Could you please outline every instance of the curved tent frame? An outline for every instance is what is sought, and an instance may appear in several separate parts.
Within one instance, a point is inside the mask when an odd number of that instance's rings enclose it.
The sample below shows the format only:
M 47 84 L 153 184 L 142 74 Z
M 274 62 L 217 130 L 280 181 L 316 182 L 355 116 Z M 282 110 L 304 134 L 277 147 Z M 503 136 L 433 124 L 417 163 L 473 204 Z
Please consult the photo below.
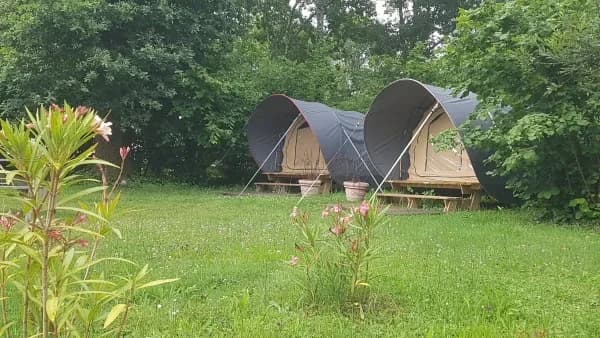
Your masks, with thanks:
M 247 126 L 247 136 L 251 154 L 257 164 L 262 165 L 263 172 L 281 172 L 284 142 L 281 142 L 300 115 L 305 120 L 317 139 L 331 178 L 338 183 L 351 179 L 374 183 L 371 173 L 375 173 L 375 169 L 369 161 L 364 141 L 364 115 L 357 112 L 337 110 L 320 103 L 300 101 L 283 95 L 277 94 L 267 98 L 259 104 L 249 120 Z
M 392 167 L 400 154 L 401 149 L 406 147 L 413 136 L 413 132 L 430 109 L 437 103 L 445 112 L 454 127 L 460 127 L 475 110 L 478 104 L 475 94 L 471 93 L 462 97 L 458 97 L 450 90 L 428 85 L 412 79 L 401 79 L 390 84 L 375 98 L 365 119 L 365 142 L 370 160 L 380 174 L 385 175 Z M 514 197 L 505 187 L 505 179 L 487 174 L 492 169 L 483 162 L 489 157 L 489 153 L 479 151 L 469 148 L 465 148 L 469 157 L 476 176 L 485 191 L 500 201 L 510 203 L 514 202 Z M 401 160 L 401 164 L 391 171 L 389 179 L 400 180 L 406 179 L 408 175 L 405 168 L 410 168 L 410 154 L 405 154 Z

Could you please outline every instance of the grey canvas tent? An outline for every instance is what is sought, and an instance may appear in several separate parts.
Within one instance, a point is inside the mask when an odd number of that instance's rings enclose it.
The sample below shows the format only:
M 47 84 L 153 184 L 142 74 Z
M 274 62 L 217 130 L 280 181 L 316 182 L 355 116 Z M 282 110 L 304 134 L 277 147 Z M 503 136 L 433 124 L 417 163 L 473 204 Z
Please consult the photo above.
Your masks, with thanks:
M 251 154 L 264 173 L 288 173 L 292 174 L 321 173 L 328 174 L 337 183 L 353 179 L 374 183 L 368 170 L 374 172 L 373 167 L 367 168 L 368 158 L 363 138 L 364 132 L 363 127 L 364 115 L 357 112 L 337 110 L 320 103 L 300 101 L 283 95 L 272 95 L 260 103 L 248 121 L 247 130 L 248 141 Z
M 390 174 L 389 179 L 396 180 L 433 181 L 456 182 L 457 184 L 480 183 L 484 190 L 499 200 L 505 202 L 513 202 L 513 197 L 505 188 L 504 179 L 488 175 L 490 168 L 483 163 L 489 154 L 462 148 L 436 152 L 433 148 L 430 139 L 444 130 L 461 126 L 478 105 L 477 97 L 472 93 L 463 97 L 454 96 L 452 91 L 421 83 L 411 79 L 403 79 L 390 84 L 376 97 L 365 119 L 365 141 L 369 156 L 377 171 L 384 175 L 390 170 L 404 148 L 413 140 L 403 158 Z

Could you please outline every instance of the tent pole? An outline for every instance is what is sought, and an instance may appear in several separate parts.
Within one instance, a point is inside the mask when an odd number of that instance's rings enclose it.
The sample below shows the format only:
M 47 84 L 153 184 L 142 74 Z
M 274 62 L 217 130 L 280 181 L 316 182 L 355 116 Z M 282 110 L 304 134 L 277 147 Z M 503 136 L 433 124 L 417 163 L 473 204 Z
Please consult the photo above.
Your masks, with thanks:
M 329 165 L 337 156 L 348 141 L 348 138 L 339 148 L 337 151 L 326 164 L 326 167 L 323 169 L 321 171 L 317 177 L 317 178 L 323 175 L 324 171 L 328 169 Z M 305 196 L 306 195 L 301 194 L 301 197 L 295 205 L 296 207 L 300 205 L 300 203 L 304 200 Z M 313 187 L 315 182 L 316 182 L 316 178 L 311 184 L 309 187 L 309 191 Z
M 359 157 L 361 161 L 369 173 L 369 174 L 375 183 L 376 184 L 378 184 L 377 180 L 370 169 L 367 164 L 364 160 L 358 149 L 357 149 L 355 145 L 352 141 L 350 137 L 346 131 L 345 128 L 342 127 L 342 129 L 345 135 L 355 151 Z
M 384 177 L 380 184 L 378 186 L 371 198 L 368 202 L 372 202 L 376 197 L 377 193 L 381 191 L 381 188 L 391 174 L 394 169 L 399 163 L 401 159 L 417 137 L 425 125 L 432 115 L 437 109 L 439 106 L 439 102 L 437 102 L 428 114 L 410 140 L 392 166 Z
M 298 115 L 292 122 L 286 131 L 281 137 L 274 147 L 265 159 L 251 178 L 240 193 L 239 192 L 238 197 L 242 195 L 260 172 L 266 163 L 285 138 L 295 124 L 298 119 L 300 118 L 301 114 L 298 114 Z

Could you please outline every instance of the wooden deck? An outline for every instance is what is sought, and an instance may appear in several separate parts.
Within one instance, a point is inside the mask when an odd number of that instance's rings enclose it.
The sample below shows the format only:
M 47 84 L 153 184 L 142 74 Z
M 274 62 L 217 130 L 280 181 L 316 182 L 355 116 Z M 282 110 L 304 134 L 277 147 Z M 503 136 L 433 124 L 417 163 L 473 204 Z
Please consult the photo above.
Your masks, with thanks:
M 390 201 L 397 200 L 400 204 L 403 200 L 407 200 L 407 208 L 411 209 L 415 209 L 420 208 L 420 200 L 428 199 L 431 200 L 439 200 L 444 202 L 444 212 L 450 212 L 458 210 L 460 205 L 461 207 L 463 203 L 470 201 L 468 199 L 460 197 L 447 196 L 425 195 L 405 194 L 399 193 L 378 193 L 377 197 L 382 199 L 385 201 Z
M 279 186 L 281 188 L 275 188 L 275 192 L 280 192 L 281 189 L 289 191 L 291 187 L 298 186 L 299 188 L 298 180 L 307 179 L 315 179 L 315 174 L 308 173 L 276 172 L 268 172 L 264 174 L 269 182 L 264 182 L 254 183 L 257 187 L 257 191 L 265 191 L 263 190 L 259 190 L 259 186 L 266 187 L 275 187 Z M 332 180 L 330 175 L 327 172 L 326 174 L 318 175 L 318 179 L 322 182 L 320 190 L 322 194 L 327 194 L 331 193 L 332 187 Z M 271 184 L 264 184 L 269 183 Z
M 395 192 L 376 194 L 386 200 L 408 201 L 409 208 L 416 207 L 420 205 L 419 201 L 423 199 L 438 200 L 444 201 L 444 211 L 448 212 L 460 209 L 475 210 L 479 210 L 483 189 L 481 185 L 477 180 L 472 180 L 424 179 L 413 179 L 403 180 L 391 180 L 387 181 Z M 414 190 L 433 190 L 439 194 L 435 196 L 429 195 L 419 195 L 414 193 Z

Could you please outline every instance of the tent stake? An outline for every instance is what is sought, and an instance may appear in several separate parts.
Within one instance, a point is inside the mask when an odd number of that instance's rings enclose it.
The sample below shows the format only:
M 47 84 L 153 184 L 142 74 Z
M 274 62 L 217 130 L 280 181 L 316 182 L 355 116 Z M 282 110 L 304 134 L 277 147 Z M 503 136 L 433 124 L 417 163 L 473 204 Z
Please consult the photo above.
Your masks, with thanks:
M 439 106 L 439 102 L 437 102 L 428 114 L 427 116 L 414 134 L 409 142 L 403 150 L 392 166 L 387 173 L 377 188 L 369 201 L 369 202 L 373 202 L 376 197 L 377 193 L 380 192 L 383 185 L 387 180 L 396 166 L 398 165 L 401 159 L 417 137 L 427 122 L 435 111 Z

